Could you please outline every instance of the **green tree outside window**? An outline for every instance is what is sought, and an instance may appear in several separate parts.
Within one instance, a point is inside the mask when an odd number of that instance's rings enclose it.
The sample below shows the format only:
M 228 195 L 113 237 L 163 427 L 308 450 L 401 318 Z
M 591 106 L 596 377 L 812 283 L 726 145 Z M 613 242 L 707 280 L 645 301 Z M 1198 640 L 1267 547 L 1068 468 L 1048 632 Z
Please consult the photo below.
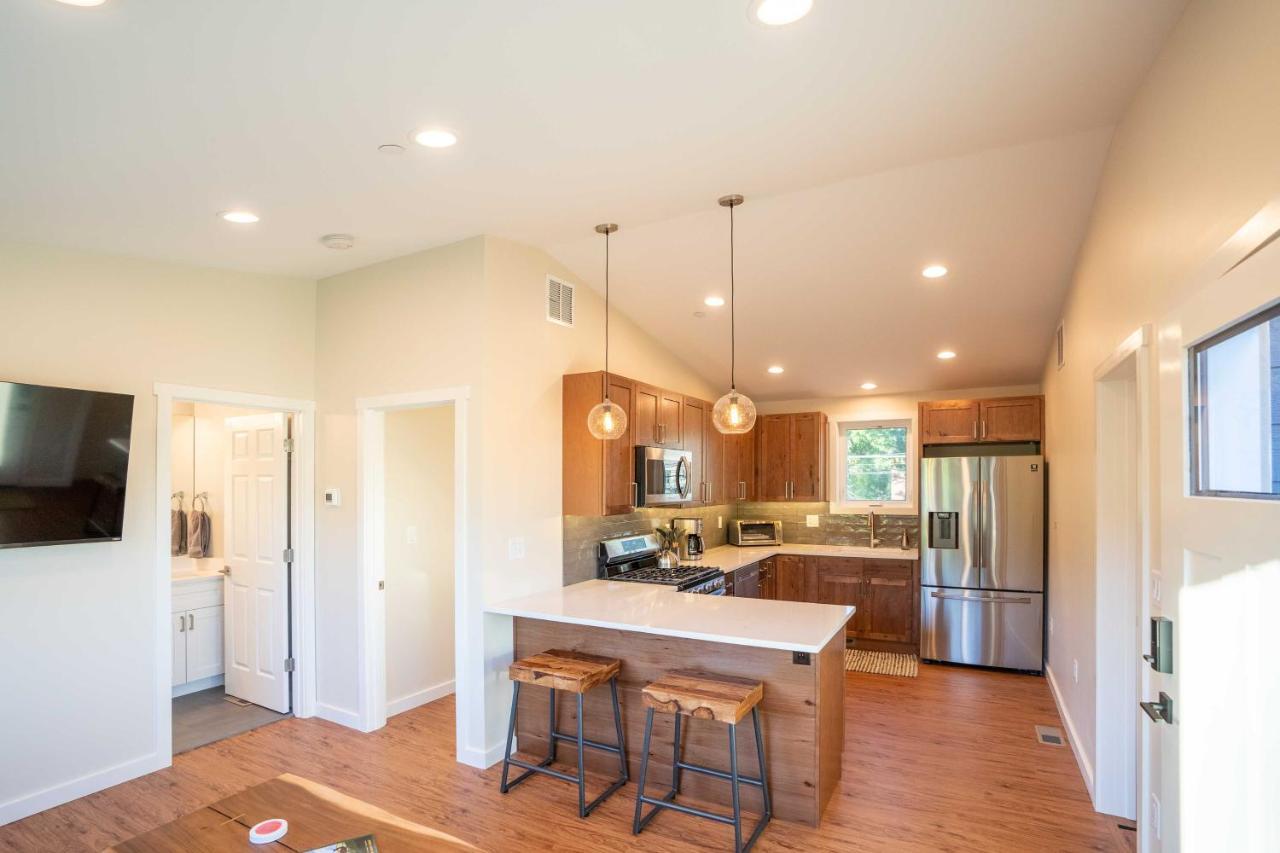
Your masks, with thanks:
M 851 428 L 845 431 L 846 449 L 846 471 L 845 500 L 862 502 L 905 501 L 907 496 L 907 451 L 908 429 L 904 427 Z

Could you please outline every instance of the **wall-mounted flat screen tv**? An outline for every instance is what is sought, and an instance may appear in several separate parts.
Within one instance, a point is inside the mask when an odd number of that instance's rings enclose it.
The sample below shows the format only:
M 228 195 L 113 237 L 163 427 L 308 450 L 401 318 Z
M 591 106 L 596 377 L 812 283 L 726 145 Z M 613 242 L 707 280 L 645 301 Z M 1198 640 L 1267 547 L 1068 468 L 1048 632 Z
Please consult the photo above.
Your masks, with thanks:
M 0 381 L 0 548 L 120 540 L 122 535 L 134 397 L 130 395 L 31 385 Z

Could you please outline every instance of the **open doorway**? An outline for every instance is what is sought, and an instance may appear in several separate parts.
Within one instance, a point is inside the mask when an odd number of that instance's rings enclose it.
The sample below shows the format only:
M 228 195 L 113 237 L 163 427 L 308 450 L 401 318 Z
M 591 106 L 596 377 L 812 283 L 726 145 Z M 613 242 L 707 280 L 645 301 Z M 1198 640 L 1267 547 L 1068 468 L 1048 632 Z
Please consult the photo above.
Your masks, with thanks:
M 313 406 L 307 403 L 230 392 L 157 385 L 157 540 L 160 607 L 170 665 L 159 706 L 161 754 L 173 755 L 295 715 L 308 715 L 314 702 L 314 681 L 300 677 L 313 671 L 310 610 L 311 520 L 310 504 Z
M 386 589 L 386 714 L 391 717 L 454 693 L 454 404 L 450 403 L 388 412 L 385 417 L 383 498 L 385 522 L 384 554 Z
M 1096 773 L 1093 802 L 1098 811 L 1137 822 L 1147 783 L 1144 773 L 1147 746 L 1139 720 L 1138 698 L 1146 693 L 1148 669 L 1141 659 L 1148 608 L 1144 590 L 1149 586 L 1150 564 L 1148 478 L 1150 445 L 1148 415 L 1148 329 L 1137 330 L 1095 372 L 1096 461 L 1097 707 Z
M 288 674 L 292 657 L 289 640 L 291 539 L 292 419 L 289 413 L 177 400 L 172 413 L 170 541 L 173 577 L 171 598 L 173 706 L 171 711 L 174 755 L 288 717 L 293 709 Z

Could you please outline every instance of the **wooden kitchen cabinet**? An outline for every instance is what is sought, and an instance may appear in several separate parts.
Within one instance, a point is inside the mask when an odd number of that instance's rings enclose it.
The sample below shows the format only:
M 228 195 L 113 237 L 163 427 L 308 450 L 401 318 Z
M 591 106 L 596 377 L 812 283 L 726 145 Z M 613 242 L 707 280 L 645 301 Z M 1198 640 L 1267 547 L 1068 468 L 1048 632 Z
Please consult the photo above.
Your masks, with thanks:
M 914 567 L 911 561 L 883 560 L 864 560 L 863 565 L 863 601 L 868 619 L 857 623 L 857 635 L 864 639 L 893 642 L 912 643 L 916 640 L 915 626 L 919 603 L 919 592 L 914 577 Z
M 760 598 L 773 600 L 777 598 L 776 558 L 770 558 L 763 561 L 759 564 Z
M 691 499 L 687 505 L 702 505 L 706 503 L 708 465 L 706 460 L 705 411 L 703 403 L 693 398 L 685 397 L 682 402 L 682 411 L 681 420 L 684 426 L 682 448 L 691 452 L 689 471 L 689 480 L 691 484 Z
M 757 419 L 757 471 L 759 499 L 765 501 L 818 502 L 826 500 L 825 472 L 827 416 L 820 412 L 766 415 Z
M 1043 441 L 1043 398 L 1039 396 L 1029 396 L 976 400 L 923 401 L 919 408 L 922 444 L 969 444 L 995 442 L 1016 442 Z
M 684 399 L 682 395 L 637 382 L 635 393 L 635 406 L 634 441 L 637 446 L 659 446 L 678 449 L 683 448 Z
M 811 600 L 808 594 L 808 565 L 805 557 L 794 555 L 778 555 L 773 558 L 776 578 L 774 588 L 776 600 L 802 602 Z
M 712 415 L 713 404 L 704 402 L 702 426 L 704 452 L 703 479 L 706 483 L 704 501 L 706 505 L 725 504 L 733 500 L 736 493 L 726 489 L 725 474 L 727 441 L 729 437 L 722 433 L 715 427 Z
M 604 372 L 567 375 L 563 377 L 562 470 L 562 501 L 564 514 L 596 516 L 632 512 L 637 499 L 634 471 L 636 382 L 610 373 L 608 379 L 610 401 L 627 412 L 628 430 L 620 439 L 606 441 L 594 438 L 586 427 L 588 413 L 602 399 Z
M 723 435 L 724 443 L 723 472 L 721 495 L 728 501 L 737 500 L 757 501 L 756 455 L 757 437 L 760 431 L 760 420 L 755 427 L 747 433 L 727 435 Z

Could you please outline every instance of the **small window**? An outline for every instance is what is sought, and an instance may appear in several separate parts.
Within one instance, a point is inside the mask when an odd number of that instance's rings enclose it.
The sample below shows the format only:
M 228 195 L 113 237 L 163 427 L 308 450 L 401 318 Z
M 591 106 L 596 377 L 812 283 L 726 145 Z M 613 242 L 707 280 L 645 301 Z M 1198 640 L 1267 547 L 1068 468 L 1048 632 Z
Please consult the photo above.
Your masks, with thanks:
M 842 455 L 842 503 L 863 505 L 908 506 L 912 502 L 911 473 L 911 435 L 910 420 L 872 423 L 841 423 L 840 432 Z
M 1280 306 L 1273 306 L 1192 347 L 1189 356 L 1191 407 L 1191 488 L 1194 495 L 1280 499 Z

